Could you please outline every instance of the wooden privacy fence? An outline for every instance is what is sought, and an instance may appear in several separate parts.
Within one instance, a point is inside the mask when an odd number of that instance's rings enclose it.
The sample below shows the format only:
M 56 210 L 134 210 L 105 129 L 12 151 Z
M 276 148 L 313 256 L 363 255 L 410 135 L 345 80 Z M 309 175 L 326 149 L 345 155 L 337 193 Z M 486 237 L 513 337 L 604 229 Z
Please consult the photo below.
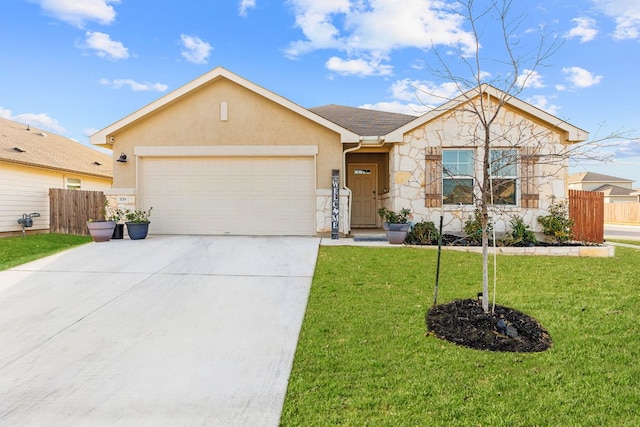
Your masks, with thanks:
M 56 233 L 82 235 L 89 235 L 86 223 L 87 220 L 92 219 L 98 220 L 104 218 L 105 197 L 102 191 L 71 190 L 51 188 L 49 189 L 50 207 L 50 233 Z
M 575 190 L 569 190 L 569 216 L 574 222 L 573 231 L 574 239 L 585 242 L 600 243 L 604 242 L 604 193 L 600 192 L 596 192 Z
M 640 202 L 622 202 L 620 203 L 605 203 L 604 218 L 605 223 L 632 224 L 640 224 Z

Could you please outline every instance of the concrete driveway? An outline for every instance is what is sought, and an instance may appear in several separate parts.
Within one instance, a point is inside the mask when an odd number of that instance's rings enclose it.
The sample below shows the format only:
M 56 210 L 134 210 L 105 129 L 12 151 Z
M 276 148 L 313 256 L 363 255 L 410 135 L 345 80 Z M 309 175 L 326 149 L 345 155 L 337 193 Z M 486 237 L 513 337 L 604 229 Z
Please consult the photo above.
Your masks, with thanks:
M 319 238 L 280 237 L 151 236 L 143 241 L 124 240 L 90 244 L 0 273 L 0 425 L 31 426 L 201 426 L 278 426 L 280 415 L 317 256 Z

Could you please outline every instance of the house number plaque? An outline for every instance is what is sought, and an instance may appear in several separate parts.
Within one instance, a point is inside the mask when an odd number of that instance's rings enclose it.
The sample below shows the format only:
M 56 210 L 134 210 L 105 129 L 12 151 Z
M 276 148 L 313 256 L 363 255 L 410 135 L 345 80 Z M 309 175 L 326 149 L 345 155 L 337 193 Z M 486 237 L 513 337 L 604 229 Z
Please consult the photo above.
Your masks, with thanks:
M 339 239 L 339 200 L 340 180 L 339 173 L 340 173 L 338 169 L 332 169 L 332 189 L 331 198 L 332 198 L 331 205 L 331 239 Z

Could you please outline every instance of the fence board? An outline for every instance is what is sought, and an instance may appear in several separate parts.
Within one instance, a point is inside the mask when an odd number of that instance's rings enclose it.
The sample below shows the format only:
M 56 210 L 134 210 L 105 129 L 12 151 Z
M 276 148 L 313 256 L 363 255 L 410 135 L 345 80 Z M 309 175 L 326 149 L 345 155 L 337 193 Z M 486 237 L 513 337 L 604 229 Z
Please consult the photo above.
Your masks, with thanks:
M 605 223 L 634 224 L 640 224 L 640 203 L 636 202 L 623 202 L 619 203 L 605 203 L 604 218 Z
M 573 231 L 574 239 L 587 242 L 600 243 L 604 242 L 604 193 L 600 192 L 596 192 L 575 190 L 569 190 L 569 216 L 574 222 Z
M 104 219 L 104 213 L 105 197 L 102 191 L 67 190 L 63 189 L 49 188 L 50 208 L 50 233 L 56 233 L 82 235 L 90 235 L 85 223 L 89 219 Z

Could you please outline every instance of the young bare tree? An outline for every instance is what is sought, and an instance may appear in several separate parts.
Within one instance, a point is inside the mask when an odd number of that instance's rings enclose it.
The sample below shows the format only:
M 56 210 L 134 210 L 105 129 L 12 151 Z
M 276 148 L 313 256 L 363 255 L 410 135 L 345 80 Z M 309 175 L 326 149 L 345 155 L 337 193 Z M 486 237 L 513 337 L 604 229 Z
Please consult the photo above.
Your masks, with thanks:
M 458 0 L 456 10 L 468 24 L 473 41 L 472 49 L 467 45 L 455 55 L 444 55 L 434 48 L 436 60 L 430 67 L 431 73 L 441 80 L 453 83 L 465 99 L 456 113 L 462 113 L 472 116 L 476 125 L 469 127 L 464 131 L 468 146 L 477 150 L 479 168 L 474 168 L 473 190 L 475 203 L 480 216 L 483 269 L 482 278 L 483 283 L 482 302 L 484 311 L 489 312 L 489 248 L 490 209 L 498 209 L 505 204 L 504 197 L 515 197 L 515 181 L 500 178 L 511 175 L 510 170 L 520 166 L 531 178 L 535 174 L 552 176 L 554 172 L 548 167 L 542 169 L 541 164 L 566 167 L 570 155 L 578 151 L 587 155 L 594 148 L 574 147 L 567 145 L 549 144 L 551 131 L 542 129 L 530 120 L 511 115 L 507 108 L 538 74 L 538 69 L 547 65 L 546 61 L 561 47 L 561 40 L 543 28 L 537 28 L 538 39 L 534 45 L 524 46 L 520 43 L 524 32 L 520 27 L 524 17 L 514 13 L 512 0 Z M 491 57 L 483 57 L 482 39 L 490 31 L 499 32 L 500 46 L 492 46 Z M 522 188 L 523 200 L 531 193 L 537 192 Z M 443 177 L 452 172 L 443 168 Z M 558 119 L 558 126 L 565 122 Z M 607 139 L 614 139 L 611 134 Z

